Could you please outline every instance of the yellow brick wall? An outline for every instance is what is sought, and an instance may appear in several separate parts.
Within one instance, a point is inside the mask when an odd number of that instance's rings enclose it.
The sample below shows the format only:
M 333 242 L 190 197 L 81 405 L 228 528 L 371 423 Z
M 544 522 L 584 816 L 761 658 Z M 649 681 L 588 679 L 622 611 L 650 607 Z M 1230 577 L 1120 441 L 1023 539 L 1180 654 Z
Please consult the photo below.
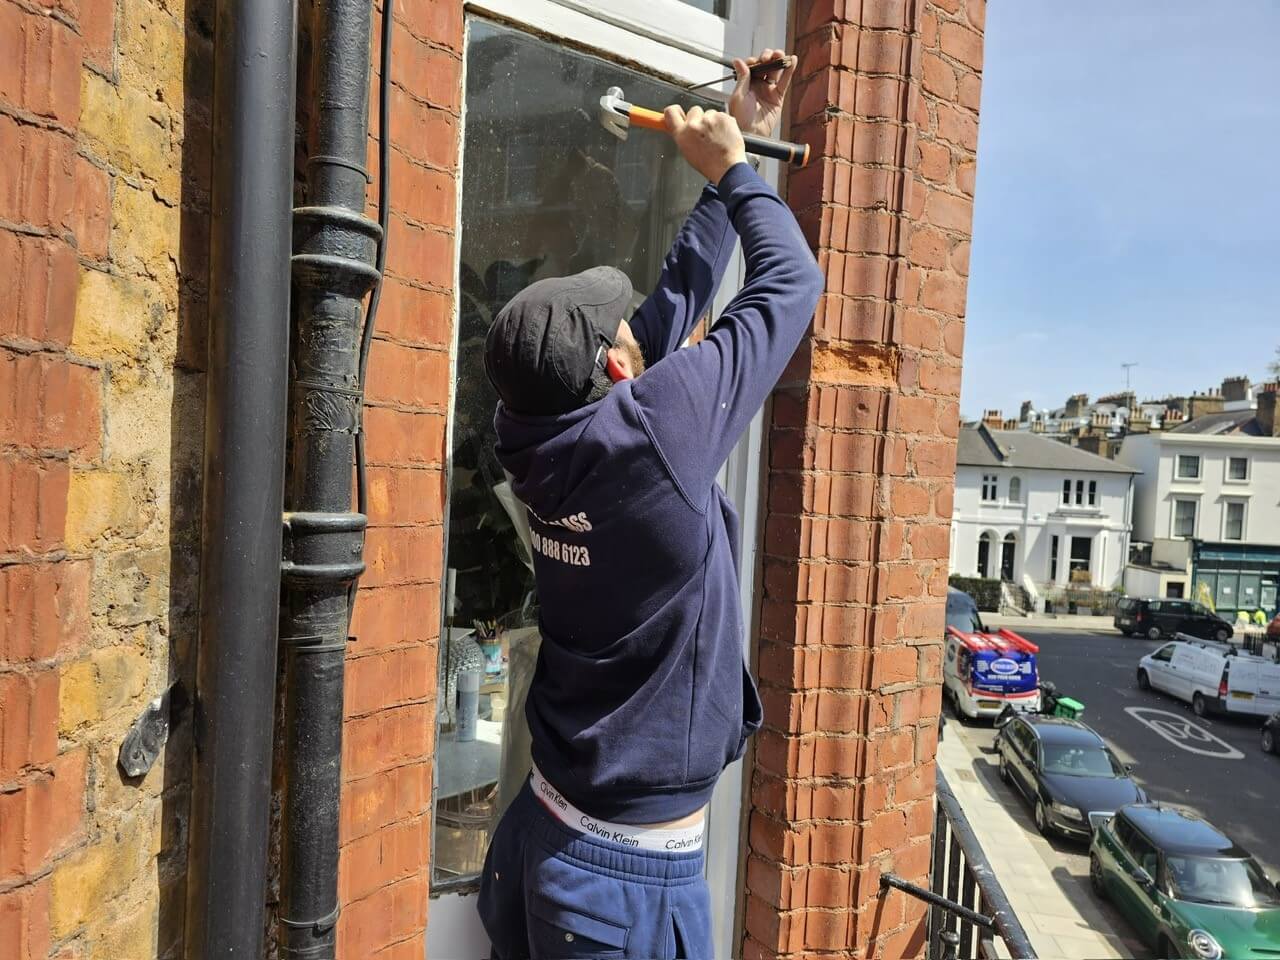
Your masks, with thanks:
M 181 718 L 160 761 L 139 781 L 126 780 L 115 762 L 121 741 L 147 702 L 182 677 L 189 688 L 195 627 L 199 481 L 203 402 L 203 298 L 207 220 L 207 164 L 183 156 L 184 126 L 206 126 L 210 52 L 207 5 L 199 0 L 82 0 L 79 27 L 85 42 L 76 148 L 81 160 L 105 175 L 105 195 L 97 197 L 106 228 L 102 249 L 80 249 L 78 283 L 69 351 L 101 372 L 100 442 L 95 455 L 71 464 L 64 536 L 67 551 L 90 562 L 87 632 L 60 668 L 57 732 L 62 749 L 83 749 L 88 757 L 83 843 L 52 868 L 49 904 L 50 948 L 72 957 L 147 958 L 180 954 L 189 788 L 190 716 Z

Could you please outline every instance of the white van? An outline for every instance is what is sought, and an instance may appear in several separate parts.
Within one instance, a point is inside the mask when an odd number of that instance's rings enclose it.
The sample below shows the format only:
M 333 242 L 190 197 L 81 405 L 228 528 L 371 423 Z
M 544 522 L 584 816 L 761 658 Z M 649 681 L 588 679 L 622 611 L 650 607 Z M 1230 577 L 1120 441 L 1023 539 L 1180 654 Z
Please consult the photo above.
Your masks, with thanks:
M 1165 644 L 1139 661 L 1137 680 L 1139 688 L 1161 690 L 1191 704 L 1194 712 L 1200 716 L 1211 711 L 1238 714 L 1268 715 L 1280 709 L 1280 663 L 1254 655 L 1240 652 L 1232 645 L 1188 638 Z

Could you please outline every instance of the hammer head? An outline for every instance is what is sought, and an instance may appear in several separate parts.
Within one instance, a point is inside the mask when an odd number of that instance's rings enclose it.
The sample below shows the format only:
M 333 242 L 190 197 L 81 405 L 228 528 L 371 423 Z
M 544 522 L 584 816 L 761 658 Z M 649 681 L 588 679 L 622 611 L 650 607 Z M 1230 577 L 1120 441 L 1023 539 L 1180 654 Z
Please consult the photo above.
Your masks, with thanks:
M 630 123 L 629 114 L 630 104 L 625 101 L 623 92 L 620 87 L 614 86 L 609 88 L 606 94 L 599 99 L 600 111 L 599 115 L 602 126 L 615 136 L 622 140 L 626 140 L 628 135 Z

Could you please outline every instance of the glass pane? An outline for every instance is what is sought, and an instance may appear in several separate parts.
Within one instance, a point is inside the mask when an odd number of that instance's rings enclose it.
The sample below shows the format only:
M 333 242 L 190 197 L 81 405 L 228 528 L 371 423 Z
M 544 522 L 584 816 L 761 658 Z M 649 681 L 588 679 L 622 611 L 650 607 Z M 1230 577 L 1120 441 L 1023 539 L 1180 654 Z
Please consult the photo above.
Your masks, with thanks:
M 1225 540 L 1239 540 L 1243 539 L 1245 504 L 1236 502 L 1228 502 L 1226 506 Z
M 1247 479 L 1248 473 L 1248 462 L 1247 458 L 1237 457 L 1232 457 L 1229 461 L 1229 465 L 1228 478 L 1232 480 L 1243 480 Z
M 634 307 L 657 280 L 664 255 L 704 181 L 680 159 L 668 137 L 640 130 L 623 143 L 598 123 L 598 100 L 610 85 L 621 85 L 631 101 L 648 105 L 708 103 L 638 73 L 507 28 L 472 19 L 468 30 L 459 284 L 460 298 L 447 547 L 449 642 L 441 658 L 441 712 L 437 754 L 434 883 L 464 880 L 477 875 L 499 807 L 505 723 L 514 719 L 513 731 L 522 730 L 522 704 L 513 701 L 510 679 L 532 669 L 537 647 L 537 612 L 529 557 L 515 525 L 522 521 L 493 452 L 495 397 L 483 369 L 483 341 L 494 314 L 517 292 L 531 281 L 608 263 L 627 272 L 637 292 Z M 469 688 L 476 673 L 480 680 L 473 740 L 458 733 L 472 724 L 454 704 L 473 700 L 457 694 L 459 683 Z M 527 754 L 527 740 L 514 748 Z
M 1179 455 L 1177 459 L 1177 477 L 1185 479 L 1195 479 L 1199 477 L 1200 467 L 1200 457 L 1192 455 Z

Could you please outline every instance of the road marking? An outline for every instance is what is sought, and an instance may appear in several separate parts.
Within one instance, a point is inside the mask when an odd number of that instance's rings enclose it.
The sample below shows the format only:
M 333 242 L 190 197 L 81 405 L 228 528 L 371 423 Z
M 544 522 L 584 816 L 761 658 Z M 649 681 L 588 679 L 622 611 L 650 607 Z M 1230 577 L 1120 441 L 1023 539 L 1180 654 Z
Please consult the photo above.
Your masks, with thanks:
M 1239 760 L 1244 758 L 1244 754 L 1200 725 L 1180 715 L 1159 709 L 1140 707 L 1126 707 L 1124 711 L 1134 719 L 1177 747 L 1192 753 L 1219 759 Z

